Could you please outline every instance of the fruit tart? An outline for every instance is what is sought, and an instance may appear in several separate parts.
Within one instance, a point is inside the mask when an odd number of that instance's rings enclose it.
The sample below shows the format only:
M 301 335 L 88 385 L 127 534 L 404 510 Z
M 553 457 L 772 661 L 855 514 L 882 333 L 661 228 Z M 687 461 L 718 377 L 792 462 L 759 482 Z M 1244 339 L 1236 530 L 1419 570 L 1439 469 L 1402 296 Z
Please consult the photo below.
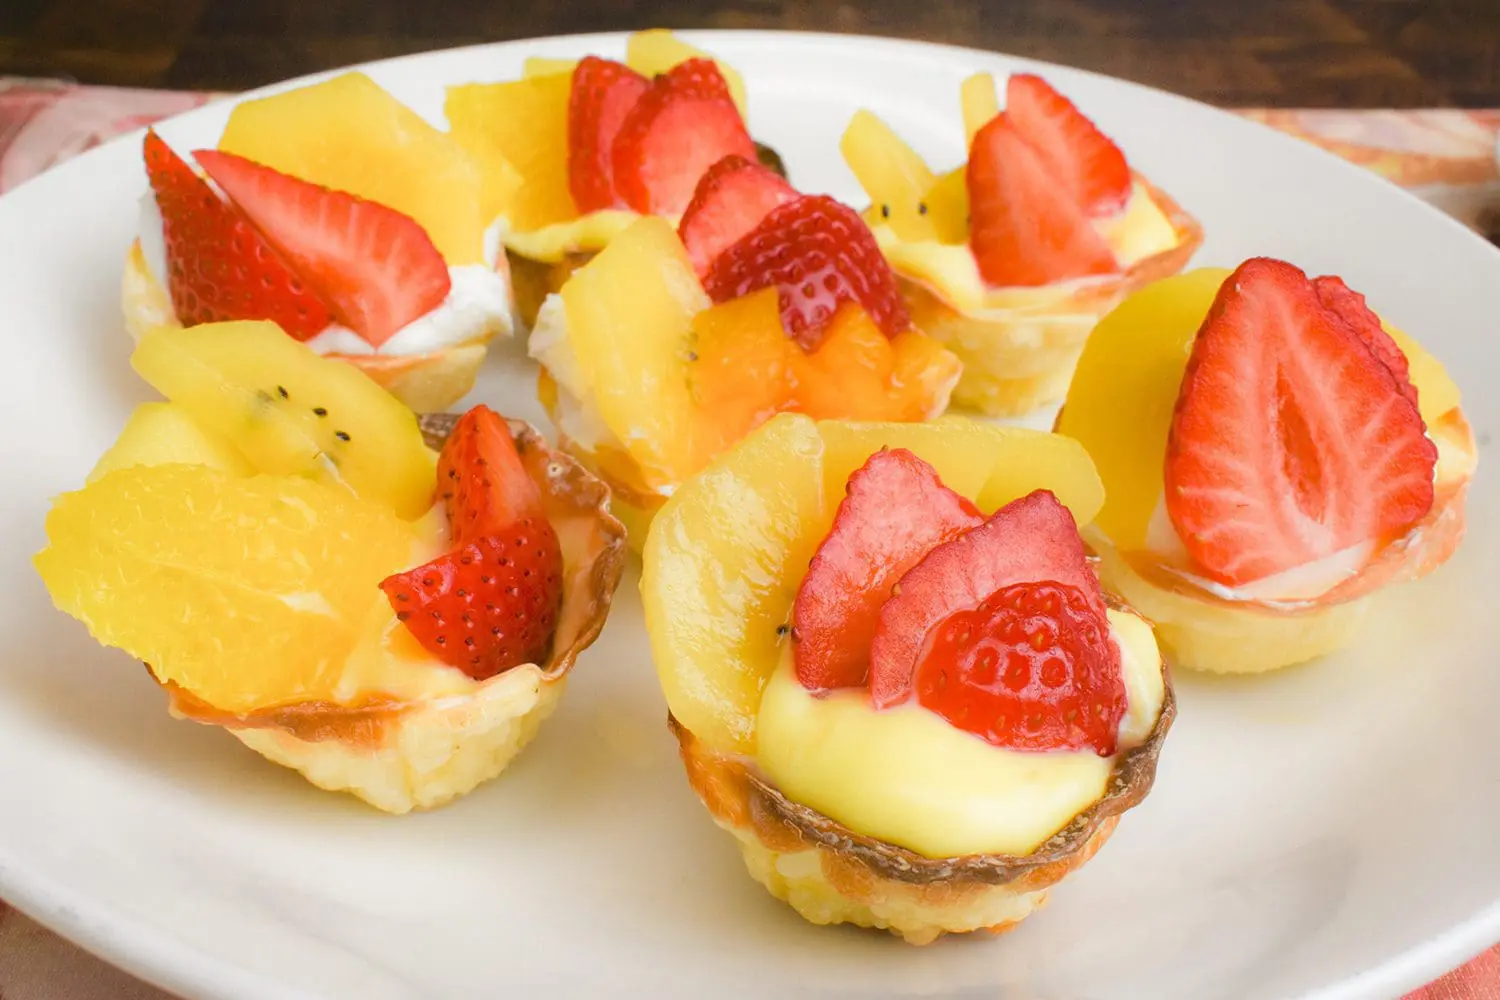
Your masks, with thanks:
M 139 235 L 128 254 L 122 289 L 126 326 L 136 339 L 157 326 L 234 320 L 270 320 L 315 351 L 353 364 L 417 411 L 439 411 L 468 394 L 492 337 L 511 335 L 513 324 L 509 269 L 481 215 L 481 170 L 462 146 L 418 116 L 361 73 L 350 74 L 235 106 L 217 148 L 182 157 L 152 131 L 145 136 L 144 159 L 151 190 L 143 199 Z
M 320 356 L 267 322 L 230 322 L 153 330 L 135 349 L 132 366 L 168 399 L 140 406 L 82 489 L 57 497 L 45 523 L 49 543 L 34 562 L 57 607 L 83 622 L 98 641 L 145 662 L 178 717 L 223 727 L 249 747 L 325 789 L 348 792 L 394 814 L 441 805 L 499 774 L 556 706 L 576 658 L 596 638 L 609 609 L 624 559 L 623 529 L 607 512 L 608 490 L 567 456 L 552 452 L 536 431 L 479 406 L 460 417 L 419 418 L 355 368 Z
M 795 411 L 818 417 L 919 422 L 943 414 L 961 366 L 955 356 L 913 327 L 873 236 L 854 210 L 824 195 L 800 195 L 773 171 L 743 157 L 729 156 L 705 173 L 676 232 L 661 216 L 642 216 L 545 300 L 530 336 L 529 353 L 541 363 L 540 396 L 559 431 L 560 441 L 610 483 L 617 511 L 638 548 L 650 517 L 677 486 L 776 412 Z
M 877 117 L 865 110 L 856 114 L 841 141 L 844 157 L 872 202 L 866 213 L 897 275 L 914 323 L 957 353 L 965 367 L 953 400 L 992 416 L 1016 416 L 1062 399 L 1084 340 L 1095 323 L 1134 288 L 1182 270 L 1202 241 L 1201 227 L 1166 194 L 1130 168 L 1121 150 L 1068 100 L 1037 75 L 1017 74 L 1007 80 L 1005 111 L 998 111 L 995 82 L 989 74 L 978 74 L 965 82 L 962 95 L 969 156 L 966 164 L 940 177 Z
M 1232 271 L 1203 269 L 1166 279 L 1134 294 L 1103 320 L 1090 337 L 1056 428 L 1086 446 L 1097 461 L 1108 499 L 1086 537 L 1099 556 L 1102 582 L 1153 621 L 1164 647 L 1181 666 L 1219 672 L 1258 672 L 1310 660 L 1350 642 L 1379 588 L 1425 575 L 1451 556 L 1464 534 L 1464 498 L 1477 461 L 1475 441 L 1461 409 L 1459 391 L 1440 364 L 1405 333 L 1383 324 L 1361 295 L 1335 276 L 1312 278 L 1283 260 L 1251 259 Z
M 1100 849 L 1123 813 L 1146 797 L 1174 710 L 1173 694 L 1149 624 L 1103 597 L 1078 532 L 1102 503 L 1100 482 L 1083 447 L 1057 434 L 979 424 L 953 416 L 928 425 L 834 422 L 780 414 L 673 495 L 656 519 L 647 539 L 641 587 L 652 649 L 690 782 L 718 825 L 736 837 L 751 875 L 814 924 L 850 923 L 885 929 L 913 943 L 928 943 L 944 933 L 1008 930 L 1044 903 L 1051 888 Z
M 683 213 L 706 168 L 729 154 L 780 165 L 774 153 L 755 144 L 746 128 L 745 84 L 735 69 L 659 29 L 634 33 L 628 40 L 624 62 L 590 55 L 578 60 L 530 58 L 519 81 L 460 85 L 449 89 L 446 110 L 455 137 L 486 165 L 486 217 L 498 220 L 514 277 L 519 317 L 529 327 L 546 294 L 557 291 L 569 273 L 645 213 L 677 220 Z

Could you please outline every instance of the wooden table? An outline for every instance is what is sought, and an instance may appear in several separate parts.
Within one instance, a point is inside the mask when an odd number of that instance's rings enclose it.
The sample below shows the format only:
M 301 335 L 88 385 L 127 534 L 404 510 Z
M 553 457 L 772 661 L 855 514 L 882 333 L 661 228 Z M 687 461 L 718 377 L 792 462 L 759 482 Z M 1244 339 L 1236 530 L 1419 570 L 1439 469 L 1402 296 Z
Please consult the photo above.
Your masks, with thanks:
M 1500 106 L 1500 0 L 864 0 L 558 0 L 549 4 L 519 0 L 0 0 L 0 75 L 72 76 L 83 82 L 210 89 L 244 89 L 303 73 L 388 56 L 473 43 L 556 34 L 663 26 L 682 28 L 770 28 L 874 34 L 963 44 L 1050 60 L 1131 79 L 1222 105 L 1331 107 Z

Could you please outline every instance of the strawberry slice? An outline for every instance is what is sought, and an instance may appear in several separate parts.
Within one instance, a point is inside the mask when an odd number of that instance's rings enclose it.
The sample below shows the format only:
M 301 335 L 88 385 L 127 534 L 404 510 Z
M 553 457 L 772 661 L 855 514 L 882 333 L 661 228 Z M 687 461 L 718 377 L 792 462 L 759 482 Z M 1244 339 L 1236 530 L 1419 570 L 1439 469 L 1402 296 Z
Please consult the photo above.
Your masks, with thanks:
M 1288 263 L 1263 258 L 1246 261 L 1225 281 L 1195 340 L 1169 434 L 1165 467 L 1165 509 L 1188 551 L 1208 577 L 1234 587 L 1339 553 L 1358 544 L 1396 539 L 1423 517 L 1433 505 L 1436 451 L 1410 394 L 1368 338 L 1342 317 L 1350 311 L 1347 297 L 1328 284 L 1341 308 L 1331 310 L 1307 275 Z
M 377 348 L 407 324 L 436 308 L 447 297 L 451 285 L 446 263 L 421 226 L 412 218 L 382 205 L 292 177 L 232 154 L 207 149 L 194 155 L 211 178 L 304 279 L 330 304 L 339 320 Z
M 1341 278 L 1334 276 L 1322 276 L 1314 280 L 1314 287 L 1322 304 L 1341 318 L 1365 341 L 1375 355 L 1395 376 L 1403 392 L 1415 406 L 1418 400 L 1417 391 L 1410 379 L 1409 363 L 1405 354 L 1385 330 L 1378 317 L 1368 306 L 1364 296 L 1348 287 Z
M 730 155 L 715 163 L 701 178 L 679 224 L 679 234 L 698 274 L 702 278 L 717 255 L 742 238 L 774 209 L 798 198 L 798 193 L 785 179 L 767 167 L 738 155 Z
M 514 440 L 504 419 L 482 403 L 466 412 L 455 425 L 442 449 L 437 469 L 439 495 L 445 503 L 454 543 L 464 545 L 484 536 L 494 534 L 527 517 L 544 518 L 540 490 L 525 470 Z
M 1097 218 L 1114 214 L 1125 208 L 1133 184 L 1125 155 L 1071 101 L 1034 74 L 1014 74 L 1008 78 L 1005 116 L 1037 154 L 1047 173 L 1088 216 Z
M 162 220 L 168 270 L 166 280 L 174 311 L 184 325 L 230 320 L 271 320 L 299 341 L 312 338 L 333 322 L 328 306 L 310 290 L 257 231 L 153 131 L 146 132 L 143 160 Z
M 1033 287 L 1085 276 L 1114 273 L 1120 269 L 1109 247 L 1066 185 L 1060 183 L 1051 166 L 1024 138 L 1005 112 L 985 125 L 974 137 L 966 173 L 971 219 L 970 246 L 984 282 L 995 287 Z
M 623 206 L 613 186 L 612 150 L 614 141 L 631 108 L 650 85 L 646 78 L 622 63 L 588 55 L 579 62 L 572 75 L 568 114 L 568 160 L 570 189 L 578 212 L 582 214 Z
M 824 195 L 806 195 L 772 210 L 754 229 L 715 257 L 704 279 L 704 288 L 715 302 L 722 303 L 770 286 L 778 287 L 782 322 L 787 333 L 807 351 L 815 351 L 841 302 L 856 301 L 888 336 L 895 337 L 911 326 L 909 317 L 890 268 L 865 222 L 850 208 Z
M 831 530 L 817 550 L 799 590 L 793 609 L 794 660 L 798 679 L 807 689 L 820 692 L 842 687 L 865 686 L 869 665 L 871 644 L 881 606 L 890 598 L 892 585 L 935 546 L 984 520 L 972 503 L 944 485 L 931 465 L 907 450 L 879 450 L 849 477 L 846 496 L 839 506 Z
M 1049 581 L 1013 584 L 994 593 L 975 609 L 957 611 L 932 628 L 915 673 L 917 701 L 952 724 L 998 747 L 1022 751 L 1093 750 L 1101 756 L 1111 756 L 1117 748 L 1119 725 L 1127 706 L 1119 647 L 1108 634 L 1108 623 L 1088 594 L 1075 587 Z
M 632 210 L 646 214 L 677 216 L 686 208 L 703 173 L 728 154 L 755 160 L 756 149 L 718 68 L 710 59 L 690 59 L 657 76 L 628 113 L 616 136 L 612 152 L 613 181 L 616 192 Z
M 913 691 L 914 673 L 933 628 L 955 613 L 978 608 L 988 597 L 1014 584 L 1048 582 L 1069 587 L 1085 595 L 1100 617 L 1104 612 L 1097 579 L 1087 562 L 1085 550 L 1071 513 L 1050 491 L 1038 490 L 1005 506 L 980 525 L 934 548 L 898 580 L 895 595 L 881 608 L 871 649 L 870 685 L 872 701 L 876 708 L 890 708 L 907 700 Z

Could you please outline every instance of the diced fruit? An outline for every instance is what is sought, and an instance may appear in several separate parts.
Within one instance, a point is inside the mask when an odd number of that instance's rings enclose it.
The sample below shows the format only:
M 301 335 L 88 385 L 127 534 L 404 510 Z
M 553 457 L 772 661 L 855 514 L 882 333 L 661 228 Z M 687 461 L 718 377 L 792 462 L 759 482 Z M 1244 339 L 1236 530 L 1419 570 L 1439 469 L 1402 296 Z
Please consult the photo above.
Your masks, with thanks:
M 511 228 L 524 233 L 579 216 L 570 191 L 568 163 L 568 110 L 571 93 L 571 74 L 559 73 L 496 84 L 466 84 L 448 88 L 445 109 L 453 137 L 467 149 L 490 151 L 480 159 L 502 158 L 520 175 L 520 186 L 508 203 L 506 213 Z
M 91 483 L 116 470 L 134 467 L 173 464 L 203 465 L 236 477 L 252 475 L 255 470 L 226 439 L 203 426 L 184 408 L 173 403 L 147 402 L 136 407 L 115 443 L 98 461 L 87 479 Z
M 1123 208 L 1129 197 L 1132 182 L 1129 168 L 1122 151 L 1068 100 L 1040 77 L 1031 74 L 1012 74 L 1007 83 L 1006 117 L 1036 153 L 1046 174 L 1090 217 L 1110 216 Z
M 85 624 L 95 639 L 148 663 L 159 679 L 175 683 L 220 710 L 239 713 L 307 700 L 333 700 L 346 659 L 378 598 L 377 584 L 410 558 L 414 532 L 383 506 L 297 477 L 263 476 L 238 479 L 202 465 L 168 465 L 118 470 L 77 492 L 60 496 L 46 519 L 49 545 L 34 562 L 56 605 Z M 277 342 L 297 346 L 278 332 Z
M 616 192 L 628 206 L 640 212 L 677 217 L 686 208 L 702 175 L 715 163 L 730 154 L 755 159 L 755 146 L 714 62 L 696 58 L 679 64 L 666 73 L 656 77 L 628 114 L 617 135 L 613 149 L 613 180 Z
M 916 672 L 917 701 L 954 725 L 999 747 L 1023 751 L 1092 750 L 1104 757 L 1114 754 L 1126 703 L 1119 647 L 1109 638 L 1107 619 L 1080 589 L 1046 582 L 1013 584 L 988 597 L 977 609 L 957 611 L 932 629 Z
M 470 409 L 458 420 L 443 447 L 437 467 L 438 497 L 444 502 L 453 542 L 463 546 L 484 536 L 496 534 L 526 517 L 544 519 L 540 490 L 527 473 L 505 420 L 488 407 L 481 404 Z
M 998 287 L 1037 287 L 1073 278 L 1116 272 L 1119 268 L 1107 244 L 1093 227 L 1087 214 L 1058 181 L 1054 170 L 1012 125 L 1008 111 L 985 126 L 973 140 L 967 171 L 971 221 L 970 244 L 981 275 L 987 284 Z
M 971 75 L 962 82 L 960 93 L 962 115 L 965 129 L 966 147 L 971 144 L 976 134 L 1000 113 L 996 83 L 993 75 L 987 72 L 982 72 Z
M 143 378 L 209 430 L 227 439 L 259 472 L 305 476 L 343 485 L 363 499 L 392 508 L 401 518 L 414 519 L 430 508 L 434 490 L 434 457 L 425 445 L 414 414 L 352 365 L 320 356 L 282 333 L 273 323 L 237 322 L 155 330 L 139 341 L 130 363 Z
M 804 196 L 772 211 L 746 236 L 716 257 L 703 285 L 715 302 L 723 302 L 773 285 L 779 289 L 783 324 L 788 334 L 806 350 L 816 350 L 840 303 L 857 302 L 887 335 L 893 337 L 909 327 L 910 321 L 892 273 L 867 226 L 853 210 L 826 196 Z
M 1340 277 L 1323 276 L 1313 280 L 1314 288 L 1322 305 L 1347 324 L 1362 339 L 1373 354 L 1394 376 L 1400 390 L 1414 405 L 1418 404 L 1417 390 L 1410 381 L 1409 363 L 1399 347 L 1383 328 L 1379 319 L 1369 308 L 1363 295 L 1349 288 Z
M 717 162 L 701 178 L 679 224 L 679 234 L 698 273 L 703 276 L 715 257 L 748 233 L 774 209 L 797 198 L 797 192 L 779 175 L 758 163 L 737 155 L 731 155 Z
M 907 450 L 879 450 L 847 480 L 847 494 L 839 506 L 831 529 L 813 556 L 794 603 L 792 636 L 796 674 L 802 686 L 818 692 L 866 684 L 872 641 L 881 607 L 891 596 L 892 586 L 933 548 L 984 520 L 971 502 L 944 486 L 933 467 Z
M 936 239 L 932 218 L 922 210 L 922 202 L 936 180 L 928 164 L 882 120 L 865 109 L 855 113 L 840 141 L 841 153 L 871 202 L 873 221 L 884 222 L 902 241 Z
M 451 266 L 482 262 L 482 233 L 488 222 L 476 210 L 481 198 L 480 168 L 453 136 L 438 130 L 361 73 L 346 73 L 329 80 L 238 104 L 232 111 L 218 148 L 305 181 L 375 202 L 414 219 Z
M 308 283 L 329 303 L 341 321 L 377 347 L 406 325 L 437 307 L 447 296 L 452 285 L 444 259 L 420 225 L 411 218 L 385 206 L 301 180 L 231 154 L 209 150 L 195 154 L 203 168 Z
M 1419 412 L 1390 369 L 1359 334 L 1324 305 L 1308 276 L 1288 263 L 1263 258 L 1245 262 L 1225 281 L 1193 345 L 1168 439 L 1165 468 L 1166 510 L 1179 537 L 1200 568 L 1217 581 L 1235 586 L 1325 558 L 1361 543 L 1390 540 L 1405 532 L 1432 508 L 1436 448 L 1426 435 Z
M 1102 619 L 1105 608 L 1073 516 L 1051 491 L 1040 489 L 1000 509 L 981 525 L 933 549 L 899 579 L 895 595 L 881 607 L 871 649 L 870 687 L 872 703 L 878 708 L 890 708 L 907 700 L 913 692 L 914 675 L 930 632 L 953 613 L 978 608 L 989 596 L 1015 584 L 1048 582 L 1073 588 L 1089 597 L 1090 605 Z
M 703 431 L 693 439 L 698 445 L 697 454 L 688 463 L 701 465 L 748 434 L 776 412 L 789 406 L 792 389 L 792 366 L 801 353 L 786 337 L 781 326 L 778 298 L 774 289 L 768 289 L 703 310 L 691 319 L 693 341 L 688 368 L 689 385 Z
M 239 211 L 226 202 L 151 130 L 143 140 L 146 170 L 161 215 L 168 268 L 167 284 L 176 318 L 185 325 L 237 319 L 274 321 L 291 335 L 304 340 L 316 335 L 333 321 L 329 308 L 297 275 Z
M 568 113 L 569 161 L 568 165 L 570 190 L 579 214 L 623 206 L 616 193 L 612 180 L 612 151 L 614 140 L 630 110 L 649 85 L 647 79 L 621 63 L 589 55 L 579 62 L 573 73 Z
M 969 197 L 966 165 L 962 165 L 936 179 L 924 200 L 928 216 L 932 221 L 935 237 L 941 243 L 952 245 L 967 244 L 969 237 Z
M 627 41 L 626 63 L 633 69 L 649 78 L 668 72 L 682 62 L 695 59 L 709 58 L 708 54 L 684 42 L 665 29 L 652 29 L 634 33 Z M 741 75 L 732 67 L 720 60 L 714 61 L 742 117 L 747 115 L 746 89 Z

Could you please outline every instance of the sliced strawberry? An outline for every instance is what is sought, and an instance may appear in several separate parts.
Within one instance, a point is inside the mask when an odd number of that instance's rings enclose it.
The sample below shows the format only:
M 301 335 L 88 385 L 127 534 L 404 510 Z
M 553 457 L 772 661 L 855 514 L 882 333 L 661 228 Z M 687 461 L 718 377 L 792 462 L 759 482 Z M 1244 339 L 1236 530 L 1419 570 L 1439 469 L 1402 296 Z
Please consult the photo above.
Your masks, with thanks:
M 561 603 L 562 562 L 556 533 L 544 517 L 525 517 L 496 534 L 483 536 L 422 566 L 387 578 L 380 584 L 398 618 L 425 649 L 444 662 L 481 681 L 521 664 L 541 662 L 548 654 Z
M 1359 334 L 1376 356 L 1395 376 L 1403 392 L 1415 405 L 1418 400 L 1416 387 L 1411 383 L 1408 358 L 1385 330 L 1378 317 L 1368 306 L 1364 296 L 1348 287 L 1341 278 L 1334 276 L 1323 276 L 1314 280 L 1314 286 L 1320 301 Z
M 731 154 L 754 160 L 757 151 L 721 74 L 711 59 L 691 59 L 656 77 L 627 115 L 615 139 L 612 152 L 614 189 L 629 207 L 640 213 L 673 216 L 681 214 L 691 199 L 700 177 L 715 163 Z
M 817 550 L 799 589 L 793 611 L 794 659 L 798 678 L 804 687 L 816 691 L 865 685 L 869 667 L 871 644 L 881 606 L 890 598 L 892 585 L 935 546 L 984 520 L 973 504 L 944 485 L 932 466 L 906 449 L 878 451 L 851 475 L 830 532 Z
M 774 209 L 797 198 L 798 194 L 785 179 L 767 167 L 738 155 L 730 155 L 715 163 L 700 180 L 679 224 L 679 234 L 700 277 L 704 275 L 715 257 L 748 233 Z
M 778 287 L 782 321 L 787 333 L 808 352 L 816 349 L 841 302 L 856 301 L 888 336 L 895 337 L 910 326 L 910 319 L 889 266 L 864 221 L 853 210 L 825 195 L 807 195 L 772 210 L 753 230 L 714 258 L 703 284 L 713 301 L 722 303 L 770 286 Z
M 1165 469 L 1165 506 L 1186 549 L 1209 577 L 1233 587 L 1327 557 L 1356 545 L 1398 538 L 1426 514 L 1433 504 L 1436 453 L 1416 407 L 1395 374 L 1359 332 L 1325 304 L 1307 275 L 1288 263 L 1261 258 L 1244 262 L 1224 283 L 1197 336 L 1182 385 L 1168 441 Z
M 1067 187 L 1061 184 L 1046 163 L 1003 113 L 984 126 L 973 139 L 966 175 L 970 201 L 971 226 L 970 245 L 983 280 L 993 287 L 1038 286 L 1085 276 L 1118 272 L 1119 268 L 1111 250 Z
M 164 277 L 178 319 L 185 325 L 230 320 L 271 320 L 296 339 L 309 340 L 333 322 L 329 308 L 293 271 L 241 213 L 223 199 L 151 130 L 143 140 L 146 171 L 162 220 L 168 272 Z
M 568 115 L 568 156 L 570 189 L 579 214 L 623 206 L 613 186 L 612 152 L 614 140 L 632 107 L 650 85 L 646 78 L 622 63 L 589 55 L 579 62 L 572 75 Z
M 455 425 L 440 454 L 437 473 L 439 494 L 445 503 L 453 542 L 463 546 L 485 535 L 495 534 L 525 517 L 543 517 L 540 491 L 525 469 L 505 420 L 487 406 L 479 405 L 466 412 Z
M 1123 152 L 1067 99 L 1036 74 L 1013 74 L 1008 78 L 1005 116 L 1038 155 L 1047 173 L 1087 215 L 1096 218 L 1118 213 L 1128 201 L 1133 180 Z
M 1000 509 L 982 524 L 934 548 L 898 580 L 895 595 L 881 608 L 871 649 L 870 687 L 873 705 L 884 709 L 906 701 L 913 691 L 914 671 L 933 628 L 954 613 L 977 608 L 991 595 L 1018 583 L 1050 582 L 1073 588 L 1088 597 L 1096 612 L 1104 614 L 1097 579 L 1086 561 L 1086 552 L 1071 514 L 1050 491 L 1039 490 Z
M 421 226 L 410 217 L 378 204 L 292 177 L 232 154 L 207 149 L 194 155 L 207 173 L 293 267 L 331 305 L 339 320 L 377 348 L 405 325 L 436 308 L 447 297 L 451 285 L 446 263 Z

